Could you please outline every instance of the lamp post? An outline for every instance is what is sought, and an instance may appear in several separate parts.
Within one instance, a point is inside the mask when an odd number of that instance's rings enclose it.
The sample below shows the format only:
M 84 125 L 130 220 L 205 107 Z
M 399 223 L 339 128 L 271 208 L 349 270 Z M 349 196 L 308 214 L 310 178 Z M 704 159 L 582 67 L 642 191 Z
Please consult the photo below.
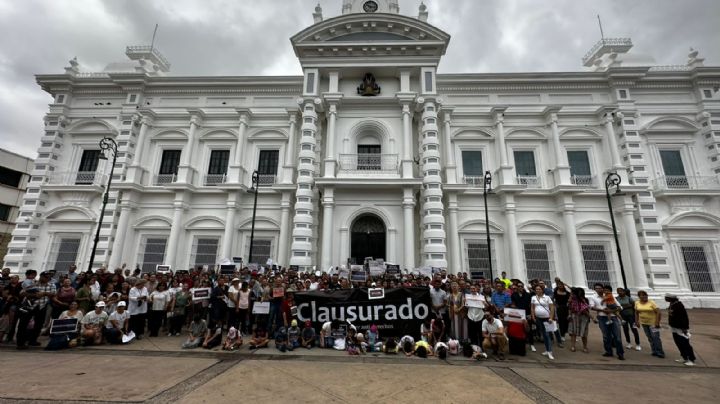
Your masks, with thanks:
M 490 171 L 486 171 L 484 175 L 483 188 L 483 193 L 485 216 L 486 235 L 488 254 L 488 261 L 489 275 L 491 282 L 493 281 L 492 268 L 491 246 L 490 243 L 491 242 L 489 230 L 489 219 L 487 201 L 487 195 L 492 191 L 491 187 L 492 177 Z
M 252 174 L 251 181 L 252 179 L 252 187 L 246 192 L 254 193 L 254 200 L 252 220 L 251 227 L 250 248 L 248 260 L 248 264 L 253 263 L 253 253 L 254 235 L 256 215 L 257 203 L 259 187 L 259 174 L 256 169 Z
M 104 195 L 96 232 L 87 271 L 92 272 L 95 257 L 100 236 L 100 233 L 106 208 L 108 201 L 113 175 L 116 162 L 118 145 L 114 139 L 107 137 L 104 138 L 99 141 L 101 152 L 99 159 L 106 160 L 108 159 L 104 152 L 109 150 L 112 154 L 112 163 L 109 177 L 106 183 Z
M 621 177 L 615 172 L 608 174 L 605 180 L 606 197 L 612 226 L 620 268 L 622 279 L 624 289 L 628 290 L 621 250 L 620 243 L 618 238 L 617 229 L 614 217 L 613 208 L 611 199 L 610 188 L 614 186 L 616 190 L 614 195 L 622 195 L 620 187 Z

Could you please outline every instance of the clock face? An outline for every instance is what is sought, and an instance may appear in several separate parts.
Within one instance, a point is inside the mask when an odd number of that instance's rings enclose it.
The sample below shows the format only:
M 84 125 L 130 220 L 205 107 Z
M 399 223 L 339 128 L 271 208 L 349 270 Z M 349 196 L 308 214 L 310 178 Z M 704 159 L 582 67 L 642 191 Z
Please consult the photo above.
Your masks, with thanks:
M 374 1 L 368 1 L 363 4 L 363 8 L 365 12 L 372 13 L 376 12 L 378 9 L 378 4 Z

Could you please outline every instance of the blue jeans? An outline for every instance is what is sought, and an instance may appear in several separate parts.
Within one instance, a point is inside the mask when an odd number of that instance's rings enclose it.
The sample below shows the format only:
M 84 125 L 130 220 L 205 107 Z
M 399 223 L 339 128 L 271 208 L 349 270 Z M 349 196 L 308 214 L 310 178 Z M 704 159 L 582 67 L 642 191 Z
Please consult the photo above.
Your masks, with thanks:
M 624 356 L 624 349 L 622 344 L 620 328 L 620 322 L 617 317 L 611 317 L 611 324 L 607 324 L 609 318 L 605 316 L 599 316 L 597 319 L 603 338 L 603 345 L 606 354 L 613 355 L 613 346 L 614 344 L 618 356 Z
M 551 338 L 550 333 L 546 331 L 545 325 L 549 319 L 545 317 L 545 319 L 536 317 L 536 326 L 538 331 L 542 334 L 546 352 L 552 352 L 552 342 Z
M 653 332 L 653 327 L 649 325 L 643 324 L 641 326 L 651 346 L 652 354 L 661 358 L 664 358 L 665 356 L 661 341 L 659 332 Z
M 282 318 L 281 311 L 282 303 L 280 302 L 276 303 L 271 301 L 270 306 L 268 321 L 267 326 L 268 331 L 270 331 L 272 336 L 282 322 Z

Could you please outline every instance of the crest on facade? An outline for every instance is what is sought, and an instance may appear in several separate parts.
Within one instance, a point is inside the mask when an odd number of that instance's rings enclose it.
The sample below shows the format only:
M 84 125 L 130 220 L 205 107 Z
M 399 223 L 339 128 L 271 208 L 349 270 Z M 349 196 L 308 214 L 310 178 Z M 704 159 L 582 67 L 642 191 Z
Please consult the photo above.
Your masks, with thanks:
M 362 82 L 358 88 L 357 86 L 357 93 L 362 96 L 375 96 L 379 95 L 381 91 L 381 87 L 376 83 L 376 79 L 372 73 L 366 73 L 364 77 Z

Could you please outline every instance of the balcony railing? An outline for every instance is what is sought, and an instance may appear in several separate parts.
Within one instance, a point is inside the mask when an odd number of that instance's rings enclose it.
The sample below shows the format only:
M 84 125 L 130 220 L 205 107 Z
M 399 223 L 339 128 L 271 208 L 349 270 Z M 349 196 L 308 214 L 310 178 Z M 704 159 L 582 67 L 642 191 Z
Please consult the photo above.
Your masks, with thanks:
M 717 176 L 664 176 L 656 179 L 654 182 L 657 189 L 678 190 L 701 190 L 705 189 L 712 190 L 716 190 L 720 189 L 720 178 Z
M 276 182 L 276 175 L 274 174 L 259 174 L 258 176 L 258 180 L 259 186 L 270 186 L 275 184 Z
M 205 176 L 204 185 L 207 186 L 213 186 L 225 183 L 227 178 L 226 174 L 208 174 Z
M 76 171 L 72 172 L 57 172 L 49 174 L 46 180 L 47 184 L 54 185 L 92 185 L 103 186 L 107 180 L 107 175 L 96 172 L 80 171 Z
M 359 154 L 340 154 L 339 159 L 340 171 L 351 173 L 363 173 L 367 174 L 378 173 L 398 173 L 398 154 L 361 153 Z
M 525 186 L 528 188 L 541 188 L 542 184 L 541 179 L 537 176 L 523 175 L 525 176 L 516 176 L 516 184 Z
M 463 176 L 463 182 L 468 185 L 476 186 L 478 187 L 483 185 L 484 181 L 484 176 L 480 175 L 465 175 L 467 176 Z
M 153 185 L 160 186 L 176 182 L 177 178 L 177 174 L 159 174 L 154 177 Z
M 594 187 L 595 185 L 594 177 L 590 175 L 574 175 L 572 176 L 571 177 L 571 183 L 578 186 L 585 187 Z

